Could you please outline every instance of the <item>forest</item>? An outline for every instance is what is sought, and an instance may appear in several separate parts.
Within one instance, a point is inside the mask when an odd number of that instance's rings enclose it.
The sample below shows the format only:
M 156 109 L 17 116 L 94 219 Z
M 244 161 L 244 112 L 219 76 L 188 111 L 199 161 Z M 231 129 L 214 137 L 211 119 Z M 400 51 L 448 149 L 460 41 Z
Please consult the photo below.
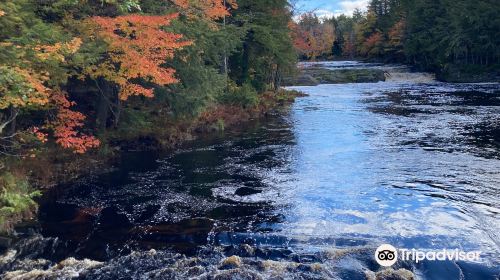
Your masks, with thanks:
M 174 0 L 168 1 L 140 0 L 23 0 L 9 1 L 1 0 L 0 5 L 0 177 L 2 188 L 0 199 L 0 222 L 3 230 L 11 228 L 9 222 L 29 217 L 36 207 L 32 199 L 40 194 L 34 186 L 43 186 L 58 182 L 62 175 L 92 164 L 86 158 L 106 158 L 125 143 L 154 138 L 155 146 L 171 146 L 189 137 L 193 129 L 222 128 L 278 98 L 282 77 L 294 70 L 296 58 L 289 31 L 291 11 L 286 0 L 223 0 Z M 62 167 L 48 172 L 57 164 Z
M 500 62 L 500 22 L 498 1 L 492 0 L 471 1 L 465 0 L 454 1 L 444 0 L 371 0 L 367 12 L 356 10 L 352 16 L 343 15 L 321 19 L 312 12 L 303 14 L 293 28 L 294 44 L 302 60 L 312 60 L 334 58 L 361 58 L 375 61 L 404 63 L 416 66 L 420 70 L 435 72 L 444 80 L 461 82 L 460 73 L 465 82 L 468 77 L 482 73 L 488 73 L 484 80 L 491 80 L 493 73 L 498 73 Z

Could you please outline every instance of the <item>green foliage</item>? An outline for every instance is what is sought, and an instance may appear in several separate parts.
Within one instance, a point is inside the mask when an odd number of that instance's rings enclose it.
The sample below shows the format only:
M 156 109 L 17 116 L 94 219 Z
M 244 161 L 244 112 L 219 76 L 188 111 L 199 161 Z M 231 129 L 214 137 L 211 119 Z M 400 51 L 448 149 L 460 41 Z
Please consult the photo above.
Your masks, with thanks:
M 242 0 L 238 2 L 239 8 L 235 11 L 234 24 L 244 27 L 247 31 L 246 36 L 241 47 L 231 58 L 231 76 L 240 86 L 248 82 L 258 91 L 264 91 L 268 89 L 278 90 L 281 85 L 281 79 L 284 74 L 290 73 L 294 69 L 297 58 L 292 43 L 288 25 L 291 20 L 291 14 L 287 0 L 275 0 L 271 1 L 261 0 Z
M 33 89 L 26 83 L 25 78 L 15 71 L 12 68 L 0 65 L 0 92 L 2 92 L 2 98 L 0 101 L 0 108 L 1 110 L 9 108 L 12 104 L 12 102 L 7 102 L 10 100 L 20 99 L 26 102 L 28 101 L 28 95 Z
M 150 131 L 154 127 L 154 123 L 152 118 L 150 112 L 143 110 L 137 110 L 133 108 L 124 108 L 122 112 L 122 117 L 118 127 L 117 128 L 117 133 L 126 138 L 130 138 L 126 135 L 130 135 L 134 136 L 142 133 L 144 134 Z
M 234 106 L 239 106 L 247 108 L 257 105 L 259 98 L 257 91 L 248 83 L 246 83 L 241 86 L 237 86 L 233 84 L 229 86 L 228 92 L 218 98 L 219 103 Z
M 176 117 L 189 116 L 196 116 L 208 106 L 216 102 L 218 96 L 223 95 L 226 90 L 226 76 L 221 71 L 223 67 L 224 56 L 235 52 L 237 46 L 241 45 L 241 38 L 244 33 L 242 29 L 235 26 L 226 26 L 218 25 L 214 27 L 212 22 L 201 19 L 188 19 L 184 18 L 174 23 L 171 27 L 174 32 L 182 34 L 188 39 L 194 40 L 194 44 L 178 51 L 177 56 L 171 61 L 169 65 L 176 69 L 176 76 L 180 79 L 180 83 L 174 84 L 167 89 L 161 89 L 157 90 L 156 94 L 158 102 L 166 102 L 169 108 Z
M 443 0 L 434 1 L 426 0 L 408 1 L 403 2 L 407 19 L 407 38 L 405 42 L 405 51 L 409 60 L 425 68 L 434 69 L 440 69 L 447 64 L 462 64 L 491 65 L 500 61 L 500 20 L 498 16 L 500 9 L 497 1 L 491 0 L 473 1 L 461 0 L 457 1 Z
M 40 195 L 40 191 L 33 191 L 30 187 L 26 179 L 16 177 L 10 173 L 6 172 L 0 175 L 0 232 L 6 232 L 10 230 L 13 222 L 17 221 L 24 218 L 30 217 L 37 207 L 33 199 Z

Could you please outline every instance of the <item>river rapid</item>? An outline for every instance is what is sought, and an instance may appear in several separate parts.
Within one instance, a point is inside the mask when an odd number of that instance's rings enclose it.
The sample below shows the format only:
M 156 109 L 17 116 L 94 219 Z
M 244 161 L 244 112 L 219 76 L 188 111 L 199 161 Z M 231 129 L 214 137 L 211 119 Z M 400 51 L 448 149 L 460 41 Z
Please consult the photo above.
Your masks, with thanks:
M 187 279 L 498 279 L 500 275 L 500 84 L 452 84 L 437 82 L 431 74 L 412 72 L 404 66 L 372 64 L 346 61 L 314 63 L 329 70 L 378 68 L 386 71 L 387 81 L 378 83 L 334 84 L 292 88 L 308 94 L 289 107 L 261 120 L 255 120 L 241 127 L 204 137 L 170 153 L 138 152 L 124 153 L 120 163 L 107 172 L 82 178 L 49 192 L 40 201 L 39 224 L 19 229 L 19 240 L 0 257 L 0 274 L 7 279 Z M 424 250 L 457 249 L 467 251 L 481 251 L 480 262 L 452 261 L 399 261 L 392 268 L 398 272 L 381 268 L 374 260 L 375 249 L 385 242 L 399 248 Z

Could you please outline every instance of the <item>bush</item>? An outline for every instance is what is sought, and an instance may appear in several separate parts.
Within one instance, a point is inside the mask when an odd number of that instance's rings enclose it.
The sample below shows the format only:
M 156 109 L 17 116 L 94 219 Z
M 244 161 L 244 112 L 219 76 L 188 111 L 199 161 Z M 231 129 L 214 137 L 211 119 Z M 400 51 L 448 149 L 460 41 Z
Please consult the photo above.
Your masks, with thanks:
M 32 217 L 37 208 L 37 204 L 33 199 L 42 194 L 38 191 L 32 191 L 32 190 L 28 182 L 25 178 L 18 178 L 8 172 L 4 172 L 0 177 L 0 232 L 5 233 L 11 231 L 13 223 Z
M 228 87 L 228 91 L 226 92 L 217 99 L 219 103 L 227 105 L 240 106 L 244 108 L 248 108 L 257 105 L 259 98 L 257 91 L 249 84 L 247 83 L 239 87 L 231 83 Z

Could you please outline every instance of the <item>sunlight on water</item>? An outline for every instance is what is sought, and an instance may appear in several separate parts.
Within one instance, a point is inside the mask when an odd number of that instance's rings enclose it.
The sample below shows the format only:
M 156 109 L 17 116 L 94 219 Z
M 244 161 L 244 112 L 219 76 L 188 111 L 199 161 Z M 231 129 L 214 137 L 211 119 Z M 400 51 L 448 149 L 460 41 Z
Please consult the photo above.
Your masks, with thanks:
M 461 114 L 455 111 L 462 105 L 448 102 L 456 97 L 451 93 L 461 91 L 460 86 L 434 82 L 430 85 L 414 85 L 410 82 L 402 85 L 391 82 L 371 84 L 328 85 L 295 88 L 310 94 L 309 98 L 300 100 L 295 104 L 293 118 L 300 154 L 296 161 L 297 182 L 293 192 L 294 207 L 287 213 L 288 218 L 283 230 L 295 236 L 328 236 L 362 238 L 373 238 L 375 242 L 387 241 L 402 247 L 433 248 L 455 248 L 480 249 L 490 254 L 490 261 L 494 261 L 499 252 L 497 233 L 500 229 L 497 217 L 500 205 L 497 200 L 500 183 L 498 154 L 491 158 L 482 146 L 470 146 L 464 134 L 465 127 L 490 122 L 495 126 L 499 108 L 473 108 L 477 113 L 467 111 Z M 498 85 L 469 86 L 479 95 L 486 95 Z M 416 93 L 423 102 L 415 102 L 412 98 Z M 398 96 L 392 100 L 391 92 L 397 92 Z M 496 93 L 491 99 L 499 99 Z

